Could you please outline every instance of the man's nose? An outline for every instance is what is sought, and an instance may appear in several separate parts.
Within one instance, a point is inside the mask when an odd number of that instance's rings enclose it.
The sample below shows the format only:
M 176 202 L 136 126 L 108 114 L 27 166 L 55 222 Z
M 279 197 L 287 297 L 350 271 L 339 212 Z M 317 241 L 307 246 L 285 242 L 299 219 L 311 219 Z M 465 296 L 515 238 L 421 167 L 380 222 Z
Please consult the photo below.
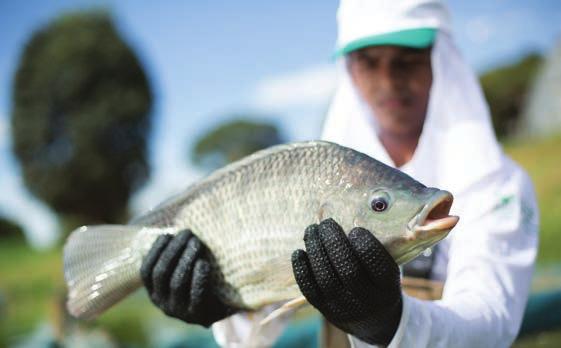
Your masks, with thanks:
M 380 65 L 378 72 L 378 80 L 380 84 L 384 89 L 392 91 L 401 86 L 403 82 L 402 73 L 399 68 L 390 62 L 385 62 Z

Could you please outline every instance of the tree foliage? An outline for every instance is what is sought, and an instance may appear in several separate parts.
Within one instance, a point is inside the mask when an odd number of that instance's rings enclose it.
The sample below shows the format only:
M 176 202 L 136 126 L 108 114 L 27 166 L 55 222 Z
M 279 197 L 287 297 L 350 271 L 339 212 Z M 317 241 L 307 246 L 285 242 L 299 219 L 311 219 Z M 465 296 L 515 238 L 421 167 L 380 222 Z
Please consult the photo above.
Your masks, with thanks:
M 535 54 L 531 54 L 513 64 L 501 67 L 487 72 L 482 75 L 480 79 L 485 96 L 489 104 L 494 128 L 496 133 L 499 138 L 507 137 L 514 132 L 521 115 L 522 108 L 528 92 L 542 62 L 541 56 Z
M 139 61 L 131 49 L 118 34 L 109 15 L 104 12 L 80 12 L 62 16 L 35 32 L 24 48 L 14 80 L 12 117 L 13 149 L 21 165 L 25 184 L 32 193 L 61 215 L 79 216 L 82 223 L 99 222 L 115 222 L 124 217 L 129 196 L 148 179 L 149 171 L 146 155 L 146 140 L 150 126 L 151 93 L 148 81 Z
M 24 241 L 25 239 L 24 231 L 22 227 L 14 222 L 4 217 L 0 217 L 0 240 L 7 240 Z
M 212 170 L 223 166 L 248 155 L 258 150 L 277 144 L 283 143 L 284 139 L 275 125 L 244 120 L 234 120 L 216 127 L 203 136 L 196 143 L 192 155 L 192 159 L 194 163 L 206 169 Z

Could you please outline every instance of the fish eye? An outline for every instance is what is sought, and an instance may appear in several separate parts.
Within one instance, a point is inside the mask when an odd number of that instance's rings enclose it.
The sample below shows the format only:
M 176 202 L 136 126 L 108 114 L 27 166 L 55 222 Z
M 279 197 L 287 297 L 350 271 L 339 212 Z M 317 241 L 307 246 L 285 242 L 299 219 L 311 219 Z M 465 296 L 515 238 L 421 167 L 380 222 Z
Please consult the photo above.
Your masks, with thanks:
M 390 204 L 390 200 L 388 195 L 384 192 L 379 192 L 374 196 L 373 196 L 370 202 L 371 209 L 375 212 L 383 212 L 387 210 Z
M 388 205 L 385 199 L 383 198 L 376 198 L 372 200 L 371 205 L 372 209 L 377 212 L 382 212 L 386 210 Z

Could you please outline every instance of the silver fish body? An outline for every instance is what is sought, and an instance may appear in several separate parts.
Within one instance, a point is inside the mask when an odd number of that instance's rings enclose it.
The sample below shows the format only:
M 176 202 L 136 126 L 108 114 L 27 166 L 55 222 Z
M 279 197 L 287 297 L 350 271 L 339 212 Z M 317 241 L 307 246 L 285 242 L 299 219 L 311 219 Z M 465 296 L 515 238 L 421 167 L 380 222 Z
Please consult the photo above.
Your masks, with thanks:
M 276 146 L 256 153 L 223 168 L 125 226 L 84 227 L 73 233 L 65 247 L 65 275 L 70 289 L 68 305 L 71 313 L 80 317 L 93 317 L 141 285 L 139 274 L 141 261 L 158 235 L 190 229 L 208 246 L 214 257 L 214 281 L 218 283 L 219 295 L 227 302 L 242 308 L 255 309 L 268 304 L 296 298 L 300 293 L 291 273 L 290 257 L 293 251 L 303 247 L 303 234 L 306 227 L 327 218 L 334 218 L 347 232 L 358 226 L 369 229 L 385 246 L 398 263 L 404 263 L 444 237 L 457 222 L 457 217 L 447 216 L 453 199 L 448 192 L 426 187 L 405 174 L 354 150 L 330 142 L 314 141 Z M 387 204 L 385 211 L 375 211 L 372 202 L 382 200 Z M 90 253 L 79 252 L 90 247 Z

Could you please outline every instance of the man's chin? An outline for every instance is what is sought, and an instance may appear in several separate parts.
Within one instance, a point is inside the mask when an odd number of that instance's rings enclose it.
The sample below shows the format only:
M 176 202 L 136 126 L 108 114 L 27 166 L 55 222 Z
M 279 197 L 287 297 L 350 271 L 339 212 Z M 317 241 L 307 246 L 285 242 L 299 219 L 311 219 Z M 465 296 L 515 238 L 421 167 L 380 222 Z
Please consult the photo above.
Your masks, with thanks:
M 379 127 L 381 132 L 385 132 L 397 135 L 404 135 L 419 134 L 422 129 L 425 119 L 424 115 L 418 116 L 413 112 L 412 108 L 403 106 L 402 108 L 394 108 L 390 109 L 384 108 L 378 108 L 374 110 L 374 118 Z

